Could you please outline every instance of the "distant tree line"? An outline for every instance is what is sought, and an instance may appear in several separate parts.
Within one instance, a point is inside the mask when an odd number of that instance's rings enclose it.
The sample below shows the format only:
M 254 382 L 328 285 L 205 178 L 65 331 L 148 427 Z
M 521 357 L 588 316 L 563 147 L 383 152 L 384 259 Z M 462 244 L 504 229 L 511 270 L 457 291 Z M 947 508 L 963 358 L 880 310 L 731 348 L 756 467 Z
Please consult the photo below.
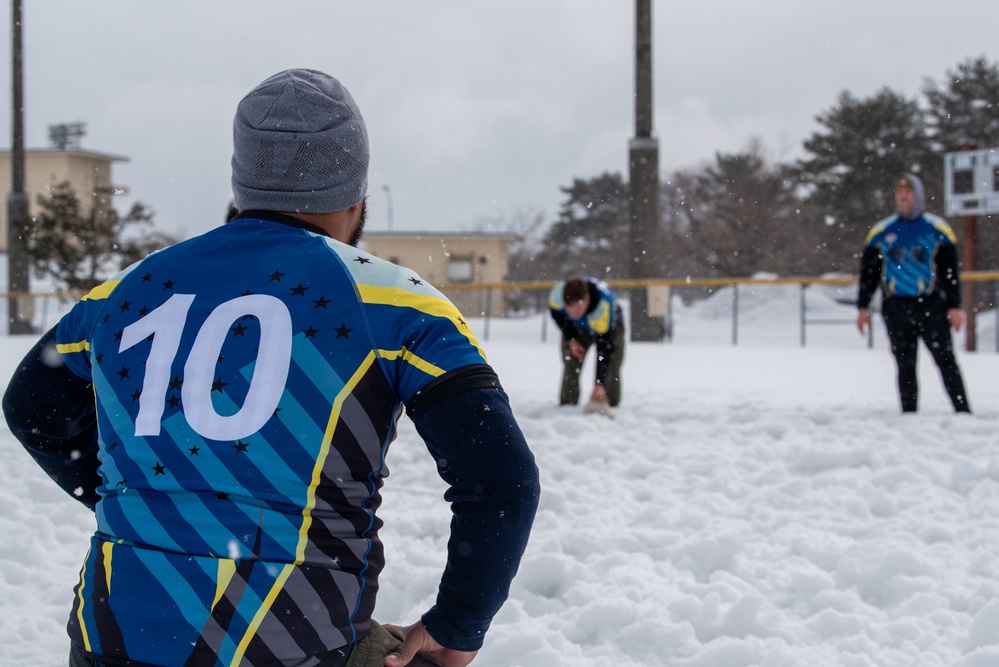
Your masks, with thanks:
M 903 170 L 917 173 L 926 185 L 928 210 L 943 215 L 943 156 L 946 152 L 999 146 L 999 66 L 982 57 L 959 63 L 941 82 L 925 79 L 921 99 L 911 99 L 886 87 L 865 99 L 844 90 L 831 108 L 815 117 L 820 128 L 803 142 L 804 157 L 786 165 L 771 161 L 759 140 L 752 139 L 741 153 L 716 153 L 714 162 L 670 173 L 661 184 L 659 232 L 663 252 L 662 277 L 748 276 L 762 271 L 786 275 L 819 275 L 832 272 L 855 273 L 866 231 L 892 210 L 891 179 Z M 550 280 L 578 272 L 609 278 L 627 278 L 628 252 L 629 186 L 620 173 L 605 173 L 589 178 L 577 178 L 562 190 L 566 197 L 555 220 L 543 235 L 531 234 L 513 251 L 511 280 Z M 999 231 L 994 224 L 980 224 L 978 268 L 996 268 Z M 960 236 L 963 225 L 953 224 Z

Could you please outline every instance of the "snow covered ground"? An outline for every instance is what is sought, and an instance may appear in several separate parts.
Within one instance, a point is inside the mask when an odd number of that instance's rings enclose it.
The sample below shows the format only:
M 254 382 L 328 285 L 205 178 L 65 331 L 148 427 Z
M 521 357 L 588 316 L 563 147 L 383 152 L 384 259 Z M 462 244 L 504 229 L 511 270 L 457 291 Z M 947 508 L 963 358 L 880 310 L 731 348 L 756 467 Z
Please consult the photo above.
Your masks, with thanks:
M 811 326 L 806 348 L 799 346 L 798 289 L 793 287 L 764 287 L 740 292 L 738 346 L 732 346 L 731 293 L 726 290 L 690 308 L 676 305 L 674 343 L 629 345 L 624 366 L 624 401 L 612 420 L 555 405 L 560 370 L 553 327 L 541 342 L 542 318 L 491 322 L 485 347 L 505 386 L 541 469 L 544 496 L 519 577 L 476 662 L 479 667 L 640 667 L 995 667 L 999 662 L 999 366 L 992 313 L 980 318 L 980 352 L 959 355 L 975 415 L 953 415 L 926 349 L 920 350 L 921 413 L 904 417 L 898 413 L 893 364 L 878 320 L 873 351 L 849 324 Z M 93 518 L 54 486 L 0 425 L 0 667 L 64 665 L 68 649 L 64 626 Z M 433 463 L 406 418 L 391 452 L 383 512 L 388 559 L 375 617 L 384 622 L 409 623 L 431 604 L 443 559 L 449 516 Z M 854 311 L 817 292 L 808 296 L 810 319 L 852 319 Z M 4 382 L 33 340 L 0 337 L 0 377 Z

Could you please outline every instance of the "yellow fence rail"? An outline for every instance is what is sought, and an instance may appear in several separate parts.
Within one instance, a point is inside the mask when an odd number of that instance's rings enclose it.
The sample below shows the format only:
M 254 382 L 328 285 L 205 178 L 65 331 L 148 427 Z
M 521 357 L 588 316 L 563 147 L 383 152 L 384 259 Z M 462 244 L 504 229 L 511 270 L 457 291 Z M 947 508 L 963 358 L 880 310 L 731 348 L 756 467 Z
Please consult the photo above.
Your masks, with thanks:
M 797 285 L 801 288 L 800 305 L 800 345 L 806 346 L 808 325 L 853 324 L 854 319 L 807 319 L 806 290 L 811 286 L 835 286 L 846 287 L 857 284 L 858 276 L 795 276 L 791 277 L 747 277 L 620 279 L 607 281 L 610 286 L 618 291 L 639 288 L 704 289 L 733 288 L 732 320 L 732 345 L 738 345 L 739 329 L 739 287 Z M 538 305 L 556 281 L 522 281 L 489 283 L 449 283 L 435 285 L 438 289 L 457 301 L 462 300 L 462 293 L 478 292 L 482 297 L 473 308 L 459 305 L 468 316 L 479 315 L 484 318 L 483 338 L 488 340 L 490 318 L 496 317 L 492 302 L 494 293 L 502 294 L 516 291 L 536 293 Z M 64 306 L 53 308 L 53 314 L 86 295 L 81 291 L 47 291 L 43 292 L 0 292 L 0 299 L 20 299 L 42 304 L 40 328 L 46 328 L 52 300 Z M 999 283 L 999 270 L 963 272 L 961 278 L 968 283 Z M 999 352 L 999 308 L 996 308 L 996 351 Z M 543 318 L 541 337 L 545 339 L 547 319 Z M 873 346 L 873 339 L 869 337 L 868 344 Z

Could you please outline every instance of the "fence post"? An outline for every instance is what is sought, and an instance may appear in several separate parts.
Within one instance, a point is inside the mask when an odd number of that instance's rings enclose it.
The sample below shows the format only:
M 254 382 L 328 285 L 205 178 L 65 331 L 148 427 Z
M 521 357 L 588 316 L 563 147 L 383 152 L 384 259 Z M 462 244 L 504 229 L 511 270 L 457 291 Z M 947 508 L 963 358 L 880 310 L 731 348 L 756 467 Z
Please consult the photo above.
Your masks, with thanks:
M 485 306 L 484 338 L 485 342 L 489 340 L 489 326 L 491 314 L 491 287 L 487 287 L 486 291 Z
M 808 285 L 804 282 L 800 284 L 800 343 L 801 347 L 806 347 L 806 290 Z
M 733 346 L 737 346 L 738 340 L 738 282 L 733 285 L 733 311 L 732 334 L 732 342 Z

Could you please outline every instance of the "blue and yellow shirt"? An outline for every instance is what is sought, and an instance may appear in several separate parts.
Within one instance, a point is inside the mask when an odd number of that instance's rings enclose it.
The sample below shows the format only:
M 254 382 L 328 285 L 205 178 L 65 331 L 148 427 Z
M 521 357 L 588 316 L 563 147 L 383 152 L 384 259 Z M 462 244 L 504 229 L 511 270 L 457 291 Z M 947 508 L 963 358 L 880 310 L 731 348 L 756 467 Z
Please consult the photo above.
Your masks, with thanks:
M 377 517 L 386 453 L 402 408 L 431 383 L 454 371 L 485 363 L 485 355 L 461 315 L 445 297 L 412 272 L 298 226 L 288 217 L 273 215 L 246 217 L 147 257 L 88 294 L 56 326 L 56 343 L 71 373 L 92 384 L 96 395 L 101 485 L 95 513 L 98 525 L 76 589 L 70 628 L 71 640 L 92 654 L 139 663 L 172 664 L 293 664 L 367 634 L 383 557 Z
M 915 298 L 941 295 L 951 308 L 960 306 L 960 291 L 957 283 L 956 236 L 945 220 L 929 213 L 924 213 L 913 220 L 905 220 L 896 215 L 886 218 L 873 227 L 867 236 L 861 268 L 861 280 L 858 302 L 859 307 L 867 307 L 879 282 L 886 298 Z

